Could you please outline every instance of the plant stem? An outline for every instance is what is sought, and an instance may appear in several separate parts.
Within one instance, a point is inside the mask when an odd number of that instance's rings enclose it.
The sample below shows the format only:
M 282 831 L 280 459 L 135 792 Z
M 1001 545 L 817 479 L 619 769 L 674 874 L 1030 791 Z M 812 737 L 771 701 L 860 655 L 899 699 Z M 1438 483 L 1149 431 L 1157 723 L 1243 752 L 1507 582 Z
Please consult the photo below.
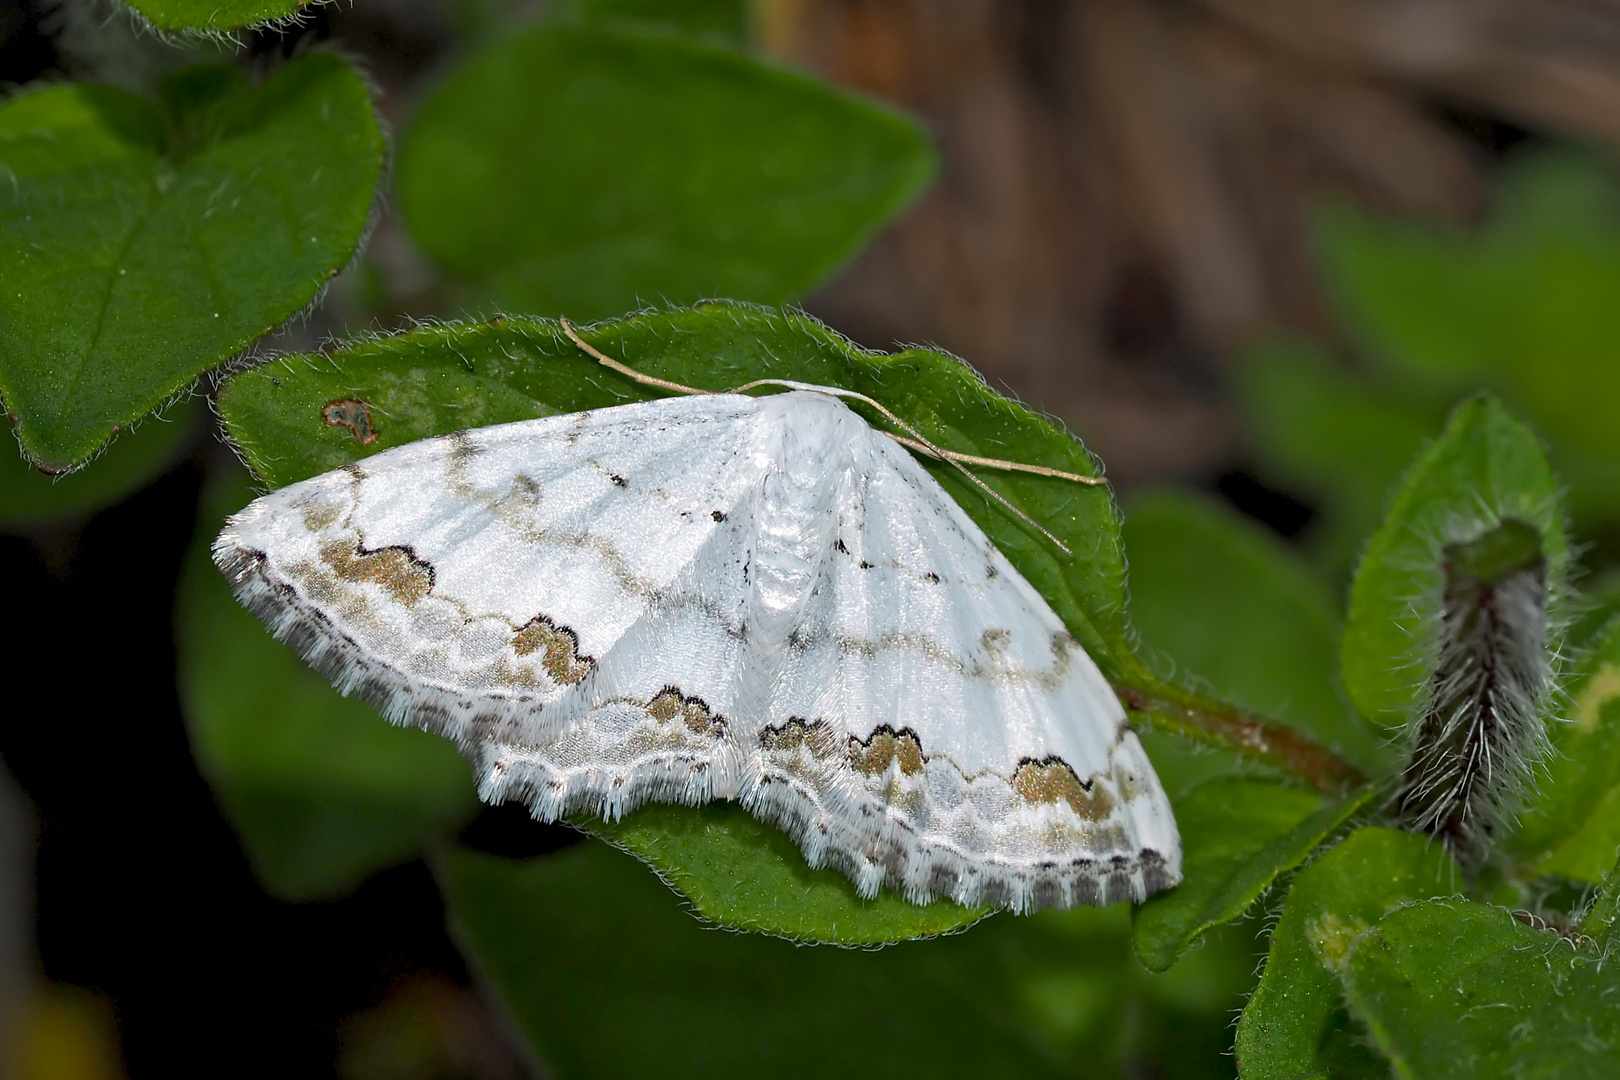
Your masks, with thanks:
M 1173 686 L 1160 684 L 1148 689 L 1118 682 L 1114 688 L 1129 711 L 1140 715 L 1157 728 L 1211 745 L 1243 753 L 1287 770 L 1320 790 L 1338 792 L 1350 789 L 1367 779 L 1358 769 L 1331 752 L 1295 732 L 1233 706 L 1210 700 Z

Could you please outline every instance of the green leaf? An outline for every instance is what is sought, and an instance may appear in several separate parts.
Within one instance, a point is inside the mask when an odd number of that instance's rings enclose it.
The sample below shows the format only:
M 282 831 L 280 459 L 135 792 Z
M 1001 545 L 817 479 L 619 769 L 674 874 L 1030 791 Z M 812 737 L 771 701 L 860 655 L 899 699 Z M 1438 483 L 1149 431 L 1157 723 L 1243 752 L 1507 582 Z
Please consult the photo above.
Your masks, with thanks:
M 1620 514 L 1620 453 L 1613 438 L 1612 403 L 1620 397 L 1620 310 L 1612 300 L 1620 291 L 1620 181 L 1612 164 L 1593 154 L 1560 149 L 1519 156 L 1503 174 L 1492 215 L 1483 227 L 1465 234 L 1418 222 L 1382 221 L 1343 206 L 1325 216 L 1321 232 L 1325 279 L 1344 323 L 1391 380 L 1438 395 L 1453 395 L 1485 384 L 1498 391 L 1548 435 L 1578 513 Z
M 1392 1062 L 1396 1075 L 1416 1080 L 1513 1077 L 1570 1080 L 1608 1078 L 1620 1073 L 1620 1009 L 1615 1008 L 1616 977 L 1612 964 L 1551 933 L 1521 924 L 1506 910 L 1456 899 L 1417 902 L 1387 915 L 1352 944 L 1344 981 L 1351 1010 L 1366 1021 L 1377 1045 Z
M 227 430 L 259 476 L 275 487 L 326 471 L 385 448 L 464 428 L 604 406 L 655 396 L 648 388 L 607 370 L 585 355 L 550 320 L 503 318 L 492 323 L 451 324 L 346 345 L 322 356 L 290 357 L 229 378 L 217 398 Z M 696 309 L 652 313 L 598 325 L 583 334 L 594 346 L 648 374 L 718 390 L 763 377 L 785 377 L 866 392 L 944 447 L 1091 474 L 1097 470 L 1082 446 L 1055 425 L 998 396 L 957 359 L 925 349 L 889 355 L 861 351 L 805 315 L 716 302 Z M 935 906 L 901 919 L 888 905 L 861 902 L 847 884 L 806 874 L 802 856 L 785 847 L 772 830 L 711 830 L 700 812 L 673 807 L 657 812 L 661 830 L 683 820 L 676 833 L 654 842 L 642 828 L 615 838 L 643 855 L 717 921 L 823 940 L 872 942 L 971 922 L 979 913 Z M 1116 510 L 1106 489 L 1025 474 L 987 473 L 983 479 L 1072 547 L 1070 558 L 947 468 L 934 468 L 940 481 L 1056 610 L 1105 672 L 1131 662 L 1123 615 L 1123 561 Z M 801 908 L 793 912 L 769 910 L 768 898 L 790 880 L 800 882 Z
M 575 822 L 656 868 L 704 917 L 723 926 L 791 939 L 854 946 L 880 944 L 939 934 L 968 927 L 989 914 L 988 909 L 964 907 L 940 900 L 922 907 L 887 891 L 870 901 L 856 896 L 844 874 L 831 870 L 812 870 L 786 832 L 755 819 L 735 803 L 725 802 L 694 808 L 652 803 L 614 824 L 586 818 Z
M 1388 1076 L 1388 1066 L 1375 1060 L 1351 1035 L 1337 972 L 1343 967 L 1352 939 L 1400 904 L 1453 892 L 1460 879 L 1455 865 L 1442 848 L 1425 838 L 1391 828 L 1361 827 L 1297 874 L 1274 932 L 1264 972 L 1240 1019 L 1235 1048 L 1243 1080 L 1276 1080 L 1312 1076 Z
M 1405 467 L 1443 423 L 1439 411 L 1414 405 L 1409 397 L 1386 392 L 1338 365 L 1321 347 L 1302 339 L 1280 337 L 1253 347 L 1238 368 L 1236 384 L 1249 438 L 1269 478 L 1314 500 L 1321 507 L 1306 536 L 1307 545 L 1321 564 L 1335 575 L 1348 575 L 1363 545 L 1382 519 L 1390 494 Z
M 1370 787 L 1342 800 L 1326 802 L 1316 793 L 1251 779 L 1216 779 L 1194 789 L 1173 803 L 1182 841 L 1184 881 L 1174 889 L 1149 899 L 1134 911 L 1136 953 L 1150 970 L 1161 971 L 1170 967 L 1208 928 L 1239 919 L 1279 876 L 1303 862 L 1309 854 L 1372 797 Z
M 1524 401 L 1539 422 L 1595 423 L 1604 412 L 1590 392 L 1601 387 L 1620 395 L 1611 359 L 1620 345 L 1620 320 L 1610 300 L 1620 285 L 1620 181 L 1611 165 L 1596 155 L 1562 148 L 1518 157 L 1502 175 L 1491 216 L 1482 227 L 1465 233 L 1426 222 L 1379 219 L 1344 202 L 1326 209 L 1319 224 L 1320 250 L 1331 298 L 1372 357 L 1395 374 L 1452 392 L 1473 387 L 1480 377 L 1542 369 L 1536 393 L 1552 395 L 1545 412 Z M 1603 453 L 1607 432 L 1594 429 L 1576 438 Z
M 1582 933 L 1592 938 L 1597 949 L 1606 955 L 1613 955 L 1620 944 L 1620 862 L 1610 870 L 1597 897 L 1583 919 L 1580 929 Z
M 419 731 L 392 727 L 361 701 L 343 698 L 239 606 L 207 554 L 228 510 L 242 508 L 253 495 L 241 478 L 210 491 L 181 581 L 176 611 L 180 692 L 195 756 L 268 892 L 286 899 L 318 899 L 344 894 L 377 869 L 412 858 L 425 842 L 468 823 L 478 806 L 470 771 L 451 744 Z
M 1167 679 L 1182 671 L 1207 682 L 1219 696 L 1307 735 L 1369 773 L 1383 771 L 1388 750 L 1349 707 L 1339 692 L 1337 676 L 1338 627 L 1333 601 L 1325 584 L 1279 539 L 1207 500 L 1190 494 L 1162 491 L 1135 497 L 1127 507 L 1123 535 L 1130 558 L 1131 616 L 1150 660 Z
M 830 275 L 927 186 L 936 165 L 928 138 L 914 122 L 893 111 L 725 49 L 686 37 L 549 22 L 507 37 L 467 61 L 424 103 L 401 143 L 398 182 L 399 208 L 422 249 L 494 302 L 512 309 L 586 319 L 609 316 L 646 303 L 689 303 L 714 295 L 775 304 L 796 297 Z
M 1438 397 L 1476 385 L 1486 368 L 1485 357 L 1491 353 L 1486 324 L 1501 321 L 1479 308 L 1489 285 L 1461 253 L 1469 238 L 1453 228 L 1429 222 L 1381 218 L 1347 201 L 1326 203 L 1315 222 L 1323 281 L 1342 323 L 1381 368 Z
M 219 32 L 297 18 L 310 5 L 310 0 L 121 0 L 159 30 L 168 33 L 183 33 L 189 31 Z
M 652 875 L 630 859 L 594 843 L 523 863 L 452 850 L 435 860 L 455 938 L 553 1073 L 573 1077 L 654 1075 L 676 1069 L 712 1077 L 877 1075 L 1007 1077 L 1159 1075 L 1167 1077 L 1218 1076 L 1227 1023 L 1252 968 L 1242 939 L 1225 938 L 1167 976 L 1149 977 L 1129 961 L 1128 922 L 1122 907 L 990 919 L 970 933 L 869 951 L 801 946 L 759 935 L 717 934 L 682 912 Z M 1208 1053 L 1188 1061 L 1189 1046 Z
M 1595 578 L 1581 583 L 1580 597 L 1577 603 L 1578 608 L 1566 632 L 1567 643 L 1574 650 L 1584 650 L 1608 625 L 1613 618 L 1620 615 L 1620 567 L 1613 567 Z
M 547 7 L 547 16 L 594 22 L 632 22 L 707 37 L 719 43 L 741 45 L 747 37 L 749 13 L 747 0 L 561 0 Z
M 947 950 L 968 963 L 955 972 L 920 950 L 934 943 L 915 943 L 874 954 L 798 946 L 764 937 L 710 933 L 671 902 L 656 880 L 635 863 L 596 844 L 521 863 L 454 851 L 435 859 L 453 933 L 551 1070 L 566 1076 L 644 1076 L 674 1061 L 709 1076 L 834 1075 L 847 1072 L 908 1074 L 1055 1075 L 1004 1007 L 979 1008 L 986 958 L 970 945 Z
M 1442 436 L 1419 456 L 1404 478 L 1384 522 L 1371 539 L 1352 586 L 1349 615 L 1342 644 L 1342 675 L 1348 696 L 1367 720 L 1383 730 L 1399 730 L 1418 706 L 1425 691 L 1424 676 L 1441 614 L 1443 585 L 1443 546 L 1475 538 L 1508 518 L 1519 519 L 1540 530 L 1549 583 L 1561 582 L 1570 556 L 1559 504 L 1559 487 L 1535 435 L 1493 399 L 1482 397 L 1467 401 L 1454 412 Z
M 146 420 L 134 431 L 117 440 L 88 467 L 64 476 L 49 476 L 29 467 L 24 459 L 0 453 L 0 529 L 24 529 L 94 513 L 140 489 L 170 468 L 186 445 L 198 434 L 202 409 L 188 403 Z
M 27 94 L 0 105 L 0 390 L 28 457 L 46 471 L 65 471 L 82 463 L 113 435 L 310 303 L 353 253 L 368 217 L 385 152 L 368 92 L 354 71 L 335 56 L 318 52 L 291 63 L 253 87 L 235 69 L 223 66 L 192 67 L 167 80 L 157 103 L 105 86 L 75 84 Z
M 1553 874 L 1596 885 L 1613 866 L 1620 843 L 1620 619 L 1616 617 L 1582 655 L 1567 685 L 1567 722 L 1548 725 L 1554 752 L 1542 766 L 1540 779 L 1518 817 L 1518 826 L 1505 845 L 1528 876 Z

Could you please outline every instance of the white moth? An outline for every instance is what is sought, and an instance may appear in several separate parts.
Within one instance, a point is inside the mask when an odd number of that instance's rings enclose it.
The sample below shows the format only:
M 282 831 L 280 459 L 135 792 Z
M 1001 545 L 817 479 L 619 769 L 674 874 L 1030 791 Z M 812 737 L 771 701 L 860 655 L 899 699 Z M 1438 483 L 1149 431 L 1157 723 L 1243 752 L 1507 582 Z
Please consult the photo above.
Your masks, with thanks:
M 919 902 L 937 897 L 1020 910 L 1141 899 L 1180 880 L 1180 843 L 1169 803 L 1114 691 L 1053 611 L 911 454 L 827 393 L 808 388 L 761 398 L 735 394 L 670 398 L 467 431 L 406 445 L 261 497 L 229 522 L 212 549 L 240 600 L 346 694 L 358 693 L 390 718 L 451 737 L 473 763 L 485 800 L 523 799 L 541 821 L 585 810 L 613 819 L 650 800 L 694 805 L 729 798 L 793 836 L 811 865 L 841 869 L 867 898 L 886 885 Z

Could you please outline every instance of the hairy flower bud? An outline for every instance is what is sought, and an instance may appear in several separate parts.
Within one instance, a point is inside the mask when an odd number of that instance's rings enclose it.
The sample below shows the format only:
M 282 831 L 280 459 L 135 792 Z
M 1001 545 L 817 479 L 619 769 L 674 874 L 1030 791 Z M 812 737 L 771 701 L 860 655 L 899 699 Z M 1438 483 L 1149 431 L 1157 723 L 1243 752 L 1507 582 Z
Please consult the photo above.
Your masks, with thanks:
M 1395 798 L 1396 814 L 1405 826 L 1440 838 L 1466 868 L 1475 871 L 1486 855 L 1495 832 L 1548 746 L 1540 710 L 1552 683 L 1548 646 L 1548 582 L 1539 531 L 1521 520 L 1507 519 L 1472 540 L 1450 544 L 1443 549 L 1445 585 L 1439 640 L 1408 763 Z

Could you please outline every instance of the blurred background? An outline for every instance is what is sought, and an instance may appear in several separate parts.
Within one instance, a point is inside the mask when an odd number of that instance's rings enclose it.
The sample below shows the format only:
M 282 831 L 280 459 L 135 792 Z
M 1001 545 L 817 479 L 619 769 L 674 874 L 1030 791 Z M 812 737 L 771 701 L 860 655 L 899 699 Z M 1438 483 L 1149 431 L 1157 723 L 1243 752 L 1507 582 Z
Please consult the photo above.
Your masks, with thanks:
M 1104 461 L 1128 512 L 1166 486 L 1193 493 L 1198 513 L 1233 519 L 1316 575 L 1335 615 L 1360 543 L 1377 523 L 1389 484 L 1462 396 L 1488 387 L 1542 432 L 1566 484 L 1591 596 L 1620 598 L 1620 253 L 1620 4 L 1609 0 L 752 0 L 360 0 L 309 8 L 300 24 L 244 35 L 244 62 L 262 67 L 328 40 L 368 71 L 396 134 L 449 72 L 515 27 L 543 19 L 622 20 L 749 51 L 911 111 L 934 133 L 942 162 L 934 184 L 858 256 L 796 299 L 863 346 L 932 343 L 963 357 L 999 389 L 1066 421 Z M 232 464 L 195 403 L 129 443 L 105 492 L 41 496 L 18 464 L 0 474 L 0 565 L 10 619 L 0 777 L 0 987 L 24 1069 L 26 1077 L 142 1077 L 204 1067 L 233 1074 L 371 1077 L 520 1077 L 545 1073 L 482 995 L 446 928 L 438 888 L 419 859 L 386 868 L 336 898 L 300 903 L 268 895 L 194 762 L 175 681 L 173 600 L 206 480 Z M 148 89 L 162 72 L 216 51 L 207 41 L 162 42 L 111 5 L 7 0 L 0 4 L 0 84 L 83 77 Z M 421 249 L 387 198 L 368 249 L 309 317 L 266 343 L 268 352 L 308 348 L 329 337 L 481 309 L 480 293 Z M 1254 923 L 1212 944 L 1179 983 L 1141 992 L 1135 1031 L 1167 1031 L 1208 1050 L 1198 1075 L 1230 1074 L 1228 1024 L 1260 951 Z M 1178 653 L 1176 606 L 1149 603 L 1179 554 L 1130 541 L 1138 624 L 1148 645 Z M 461 840 L 495 854 L 535 855 L 569 846 L 574 833 L 531 825 L 520 810 L 488 809 L 470 820 Z M 1052 1044 L 1080 1045 L 1100 983 L 1080 980 L 1041 992 Z M 1122 1036 L 1109 1051 L 1118 1075 L 1190 1075 Z

